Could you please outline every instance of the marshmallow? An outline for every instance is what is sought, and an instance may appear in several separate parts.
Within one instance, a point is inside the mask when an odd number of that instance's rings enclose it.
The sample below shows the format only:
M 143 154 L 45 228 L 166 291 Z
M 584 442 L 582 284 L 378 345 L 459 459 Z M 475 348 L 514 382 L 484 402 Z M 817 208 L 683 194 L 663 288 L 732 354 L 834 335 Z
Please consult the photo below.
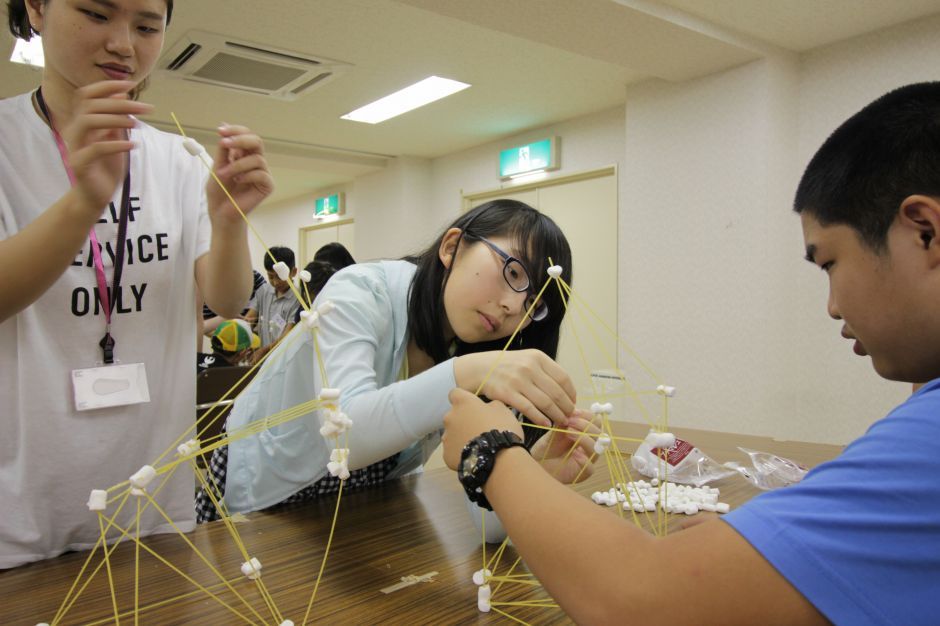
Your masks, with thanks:
M 317 328 L 320 324 L 319 318 L 319 314 L 315 311 L 305 311 L 301 311 L 300 315 L 302 323 L 309 329 Z
M 608 403 L 603 404 L 602 407 L 603 412 L 609 414 L 613 412 L 613 404 L 608 402 Z
M 482 569 L 474 572 L 472 579 L 475 585 L 484 585 L 487 580 L 492 576 L 492 572 L 488 569 Z
M 592 414 L 597 415 L 601 413 L 602 411 L 603 406 L 601 403 L 595 402 L 591 405 L 590 409 L 592 413 Z
M 721 513 L 726 513 L 730 511 L 730 506 L 728 503 L 720 502 L 715 505 L 716 512 Z
M 321 317 L 322 316 L 326 315 L 336 308 L 332 301 L 326 300 L 317 307 L 317 311 Z
M 137 497 L 144 497 L 147 493 L 145 489 L 143 489 L 134 487 L 130 489 L 130 495 Z
M 333 437 L 340 433 L 340 427 L 333 423 L 328 421 L 329 422 L 324 423 L 319 432 L 322 436 L 326 438 Z
M 654 477 L 654 478 L 651 479 L 650 484 L 651 486 L 655 487 L 659 485 L 660 483 L 659 479 Z
M 478 610 L 482 612 L 489 612 L 491 609 L 490 599 L 491 593 L 489 585 L 483 585 L 478 588 Z
M 345 448 L 336 448 L 331 451 L 330 460 L 337 462 L 346 462 L 348 458 L 349 449 Z
M 282 261 L 277 261 L 273 266 L 273 270 L 281 280 L 288 280 L 290 274 L 290 270 L 286 264 Z
M 299 277 L 301 281 L 305 283 L 309 283 L 311 281 L 312 277 L 309 271 L 305 270 L 301 270 L 299 273 Z
M 260 578 L 262 566 L 257 558 L 252 558 L 248 561 L 244 562 L 241 566 L 241 571 L 245 576 L 251 580 L 255 580 Z
M 671 386 L 659 385 L 657 388 L 657 392 L 661 395 L 668 397 L 674 397 L 676 392 L 676 388 Z
M 553 265 L 547 269 L 548 275 L 552 278 L 558 278 L 562 275 L 563 270 L 562 266 L 557 265 Z
M 675 435 L 671 433 L 659 433 L 654 431 L 650 431 L 646 438 L 646 442 L 651 446 L 649 447 L 656 449 L 656 448 L 669 449 L 675 445 L 676 439 Z
M 194 156 L 198 156 L 203 150 L 203 146 L 192 138 L 186 137 L 183 142 L 183 146 L 188 153 Z
M 294 626 L 294 622 L 291 620 L 285 620 L 278 626 Z
M 594 452 L 599 455 L 603 454 L 609 449 L 611 442 L 610 436 L 606 434 L 601 434 L 597 439 L 594 444 Z
M 322 388 L 319 397 L 320 401 L 333 401 L 337 400 L 340 396 L 341 390 L 337 388 Z
M 101 511 L 106 509 L 107 503 L 107 490 L 92 489 L 90 493 L 89 499 L 87 503 L 89 510 L 94 511 Z
M 342 480 L 347 480 L 350 476 L 350 472 L 345 463 L 333 462 L 328 462 L 327 467 L 328 471 L 332 476 L 340 478 Z
M 198 452 L 200 448 L 200 445 L 198 441 L 194 439 L 190 439 L 190 440 L 178 446 L 177 451 L 180 457 L 185 457 L 189 456 Z
M 156 471 L 151 465 L 145 465 L 129 478 L 131 485 L 139 489 L 144 489 L 153 479 L 156 475 Z

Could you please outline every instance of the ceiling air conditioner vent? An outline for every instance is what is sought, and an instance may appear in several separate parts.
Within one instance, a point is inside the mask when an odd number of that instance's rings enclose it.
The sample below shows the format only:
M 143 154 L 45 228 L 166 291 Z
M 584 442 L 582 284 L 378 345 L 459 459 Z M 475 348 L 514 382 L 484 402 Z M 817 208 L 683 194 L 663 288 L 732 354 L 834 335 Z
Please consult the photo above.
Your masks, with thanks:
M 324 84 L 351 66 L 339 61 L 271 48 L 248 42 L 238 41 L 208 32 L 194 30 L 187 33 L 160 59 L 161 76 L 178 78 L 286 100 L 293 100 L 304 93 Z

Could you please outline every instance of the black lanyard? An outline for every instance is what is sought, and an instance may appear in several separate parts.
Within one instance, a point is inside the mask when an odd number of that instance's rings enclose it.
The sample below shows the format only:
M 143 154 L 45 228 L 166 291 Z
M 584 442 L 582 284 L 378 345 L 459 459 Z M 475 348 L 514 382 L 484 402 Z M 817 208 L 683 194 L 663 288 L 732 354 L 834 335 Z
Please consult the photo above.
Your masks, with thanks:
M 114 361 L 114 351 L 115 341 L 110 333 L 111 315 L 119 292 L 126 246 L 126 234 L 130 203 L 130 153 L 127 157 L 127 172 L 124 179 L 114 262 L 114 269 L 110 291 L 107 284 L 101 254 L 102 249 L 99 244 L 93 226 L 89 235 L 95 267 L 98 286 L 98 300 L 106 320 L 106 331 L 99 344 L 103 352 L 104 363 L 111 365 Z M 35 93 L 38 106 L 51 129 L 64 166 L 70 181 L 74 187 L 75 178 L 67 159 L 67 148 L 61 136 L 56 129 L 39 87 Z

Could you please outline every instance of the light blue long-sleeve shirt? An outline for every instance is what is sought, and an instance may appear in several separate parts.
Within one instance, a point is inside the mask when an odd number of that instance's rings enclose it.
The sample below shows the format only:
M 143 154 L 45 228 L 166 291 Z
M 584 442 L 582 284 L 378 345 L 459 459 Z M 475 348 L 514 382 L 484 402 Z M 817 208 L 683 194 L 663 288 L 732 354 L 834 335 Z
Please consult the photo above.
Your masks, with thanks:
M 328 385 L 322 382 L 311 333 L 301 322 L 269 356 L 268 362 L 234 404 L 227 428 L 230 433 L 249 423 L 316 398 L 324 386 L 341 389 L 340 408 L 354 422 L 349 432 L 349 469 L 359 469 L 401 451 L 398 462 L 389 478 L 400 476 L 421 466 L 440 441 L 443 416 L 449 408 L 448 393 L 456 385 L 452 358 L 412 378 L 399 381 L 407 351 L 407 310 L 409 290 L 416 266 L 403 260 L 352 265 L 332 277 L 315 301 L 315 305 L 330 300 L 336 308 L 321 318 L 318 338 Z M 225 501 L 230 511 L 250 511 L 273 505 L 325 476 L 333 443 L 321 437 L 317 410 L 253 436 L 232 442 L 229 446 Z

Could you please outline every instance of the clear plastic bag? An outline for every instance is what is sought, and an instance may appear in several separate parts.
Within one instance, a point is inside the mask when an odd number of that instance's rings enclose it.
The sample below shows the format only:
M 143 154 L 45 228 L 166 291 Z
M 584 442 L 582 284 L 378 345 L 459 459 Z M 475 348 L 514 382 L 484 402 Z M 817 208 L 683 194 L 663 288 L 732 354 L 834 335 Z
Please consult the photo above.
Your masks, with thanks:
M 647 477 L 670 481 L 675 483 L 692 485 L 696 487 L 733 475 L 736 471 L 724 467 L 692 444 L 676 437 L 673 445 L 666 448 L 654 447 L 656 433 L 651 431 L 650 435 L 638 446 L 631 459 L 631 463 L 636 470 Z
M 739 449 L 750 457 L 752 467 L 748 468 L 736 462 L 726 462 L 723 467 L 739 472 L 747 480 L 762 490 L 770 490 L 791 485 L 800 481 L 807 473 L 808 469 L 791 460 L 772 454 L 739 447 Z

